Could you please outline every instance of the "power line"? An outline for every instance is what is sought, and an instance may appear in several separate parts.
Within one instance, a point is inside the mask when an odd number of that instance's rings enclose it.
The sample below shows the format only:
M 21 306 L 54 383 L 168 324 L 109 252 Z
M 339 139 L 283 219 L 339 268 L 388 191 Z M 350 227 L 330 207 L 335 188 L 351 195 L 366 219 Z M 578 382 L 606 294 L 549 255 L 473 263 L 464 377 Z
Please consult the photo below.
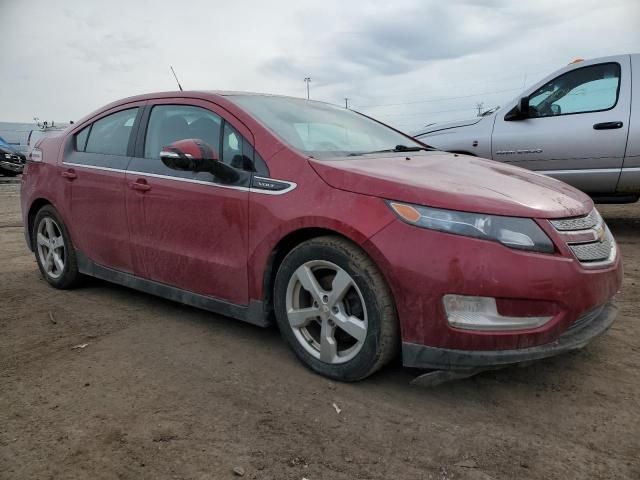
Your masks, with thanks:
M 395 117 L 399 116 L 403 117 L 408 116 L 416 116 L 433 114 L 454 112 L 461 111 L 467 111 L 476 110 L 476 108 L 465 107 L 465 108 L 450 109 L 446 110 L 432 111 L 425 111 L 409 113 L 392 113 L 388 114 L 382 113 L 376 114 L 376 117 Z
M 362 108 L 387 107 L 385 106 L 397 106 L 413 104 L 424 103 L 436 102 L 449 100 L 469 98 L 475 97 L 483 95 L 487 95 L 510 92 L 518 90 L 518 91 L 522 90 L 520 87 L 508 89 L 487 92 L 483 92 L 460 96 L 446 97 L 437 98 L 433 99 L 425 99 L 407 102 L 392 103 L 386 104 L 377 104 L 361 105 L 357 105 L 357 107 Z
M 465 88 L 471 86 L 476 86 L 488 83 L 498 83 L 506 81 L 504 80 L 518 79 L 518 81 L 524 77 L 525 79 L 531 75 L 535 76 L 538 73 L 549 73 L 548 69 L 543 69 L 539 70 L 533 71 L 528 70 L 527 72 L 519 73 L 506 76 L 495 76 L 486 77 L 481 80 L 449 83 L 445 86 L 449 89 L 455 88 L 458 89 Z M 424 93 L 424 87 L 418 91 L 417 89 L 401 91 L 396 91 L 390 96 L 406 97 Z

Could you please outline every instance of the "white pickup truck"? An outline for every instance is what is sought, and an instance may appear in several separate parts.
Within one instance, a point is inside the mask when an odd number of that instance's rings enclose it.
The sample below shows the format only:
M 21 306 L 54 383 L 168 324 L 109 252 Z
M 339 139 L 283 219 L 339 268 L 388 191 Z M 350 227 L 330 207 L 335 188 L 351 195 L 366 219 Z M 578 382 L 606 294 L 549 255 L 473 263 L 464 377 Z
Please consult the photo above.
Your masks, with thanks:
M 628 54 L 581 61 L 577 61 L 555 72 L 525 91 L 515 99 L 491 113 L 465 121 L 429 125 L 414 134 L 417 139 L 438 149 L 478 156 L 516 165 L 558 178 L 584 191 L 601 203 L 617 203 L 636 202 L 640 196 L 640 54 Z

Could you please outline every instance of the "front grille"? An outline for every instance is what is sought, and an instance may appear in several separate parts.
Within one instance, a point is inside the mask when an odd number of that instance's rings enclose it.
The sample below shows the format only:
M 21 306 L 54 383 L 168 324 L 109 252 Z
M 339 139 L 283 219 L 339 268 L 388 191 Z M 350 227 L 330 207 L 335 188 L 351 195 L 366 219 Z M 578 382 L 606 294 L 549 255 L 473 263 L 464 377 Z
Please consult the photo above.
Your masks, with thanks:
M 611 254 L 613 238 L 607 230 L 607 236 L 600 242 L 580 244 L 569 245 L 569 247 L 578 259 L 584 262 L 595 262 L 607 260 Z
M 569 248 L 577 259 L 584 265 L 597 266 L 610 264 L 616 258 L 616 246 L 614 238 L 603 220 L 595 208 L 587 216 L 554 220 L 549 220 L 552 225 L 567 244 Z
M 559 231 L 569 231 L 586 230 L 595 227 L 601 219 L 595 208 L 587 215 L 582 217 L 562 219 L 554 220 L 550 220 L 551 224 Z

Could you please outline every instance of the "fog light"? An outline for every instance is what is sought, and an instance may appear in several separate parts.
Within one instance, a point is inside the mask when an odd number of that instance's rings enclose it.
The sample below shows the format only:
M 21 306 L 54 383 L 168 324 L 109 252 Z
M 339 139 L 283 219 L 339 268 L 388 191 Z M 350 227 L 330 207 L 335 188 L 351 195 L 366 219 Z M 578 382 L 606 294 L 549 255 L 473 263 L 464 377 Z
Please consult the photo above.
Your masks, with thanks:
M 463 329 L 494 331 L 538 328 L 548 322 L 553 316 L 505 316 L 498 313 L 495 298 L 489 297 L 468 296 L 449 294 L 442 297 L 449 324 L 453 327 Z

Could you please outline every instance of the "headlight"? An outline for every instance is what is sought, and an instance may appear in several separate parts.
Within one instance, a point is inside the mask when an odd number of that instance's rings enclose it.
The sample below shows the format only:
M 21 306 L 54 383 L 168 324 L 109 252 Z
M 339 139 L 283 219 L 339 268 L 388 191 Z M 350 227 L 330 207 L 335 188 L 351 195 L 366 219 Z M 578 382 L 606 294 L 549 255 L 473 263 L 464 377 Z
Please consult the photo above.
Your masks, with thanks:
M 6 159 L 11 159 L 12 157 L 12 155 L 7 153 L 5 153 L 4 156 Z
M 533 219 L 454 211 L 388 201 L 390 207 L 403 221 L 416 226 L 433 230 L 499 242 L 510 248 L 548 253 L 553 253 L 555 249 L 553 243 Z

